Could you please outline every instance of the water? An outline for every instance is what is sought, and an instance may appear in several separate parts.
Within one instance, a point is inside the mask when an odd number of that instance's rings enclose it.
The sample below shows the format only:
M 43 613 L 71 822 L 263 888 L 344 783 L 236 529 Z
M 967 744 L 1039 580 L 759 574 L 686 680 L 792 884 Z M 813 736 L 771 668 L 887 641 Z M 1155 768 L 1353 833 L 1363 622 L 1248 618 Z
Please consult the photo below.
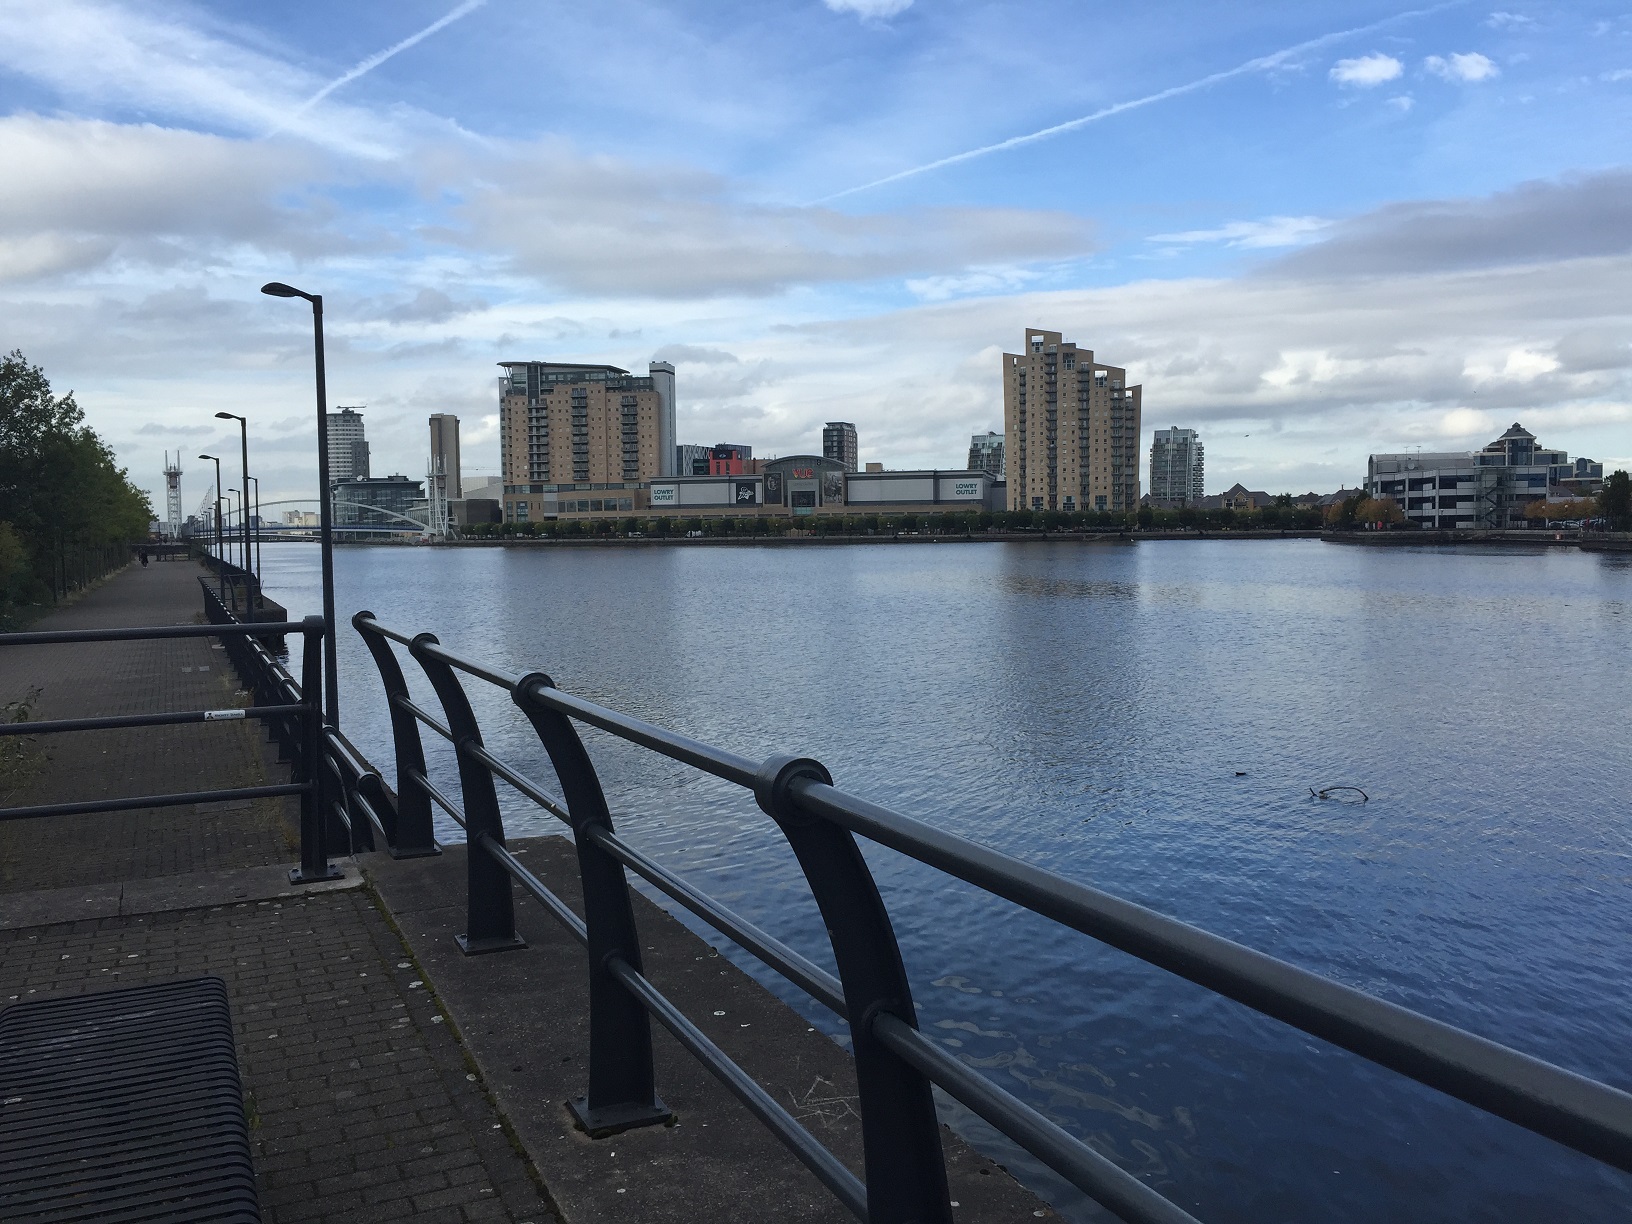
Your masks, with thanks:
M 1301 541 L 987 544 L 811 548 L 467 549 L 350 548 L 336 554 L 341 618 L 360 608 L 511 670 L 546 670 L 566 689 L 754 757 L 784 750 L 823 759 L 841 786 L 981 842 L 1588 1075 L 1631 1088 L 1632 844 L 1624 804 L 1632 673 L 1623 663 L 1632 610 L 1630 559 L 1562 550 L 1374 549 Z M 1631 1179 L 879 849 L 869 848 L 930 1034 L 1206 1221 L 1611 1221 L 1632 1216 Z M 588 737 L 621 829 L 633 842 L 815 959 L 831 965 L 821 925 L 789 852 L 746 794 L 595 734 Z M 342 726 L 389 773 L 389 738 L 377 675 L 350 629 L 341 635 Z M 490 746 L 545 778 L 544 756 L 507 697 L 471 687 Z M 318 608 L 315 547 L 268 547 L 267 586 L 297 614 Z M 506 827 L 515 834 L 556 832 L 556 822 L 507 795 Z M 1011 1160 L 1075 1220 L 1107 1217 Z M 761 970 L 756 975 L 841 1039 L 842 1025 Z M 1312 799 L 1310 787 L 1361 785 L 1365 805 Z M 443 745 L 430 743 L 433 773 L 453 777 Z

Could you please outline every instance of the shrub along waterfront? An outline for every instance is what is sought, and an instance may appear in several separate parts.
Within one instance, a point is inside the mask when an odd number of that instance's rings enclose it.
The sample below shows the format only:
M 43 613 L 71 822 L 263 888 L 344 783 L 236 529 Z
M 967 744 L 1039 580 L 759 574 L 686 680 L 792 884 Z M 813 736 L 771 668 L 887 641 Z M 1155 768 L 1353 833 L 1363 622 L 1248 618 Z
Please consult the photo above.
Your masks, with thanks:
M 132 484 L 108 447 L 88 425 L 72 394 L 55 397 L 42 369 L 28 364 L 20 350 L 0 358 L 0 626 L 10 627 L 27 618 L 28 607 L 49 604 L 128 563 L 131 544 L 147 538 L 152 513 L 147 494 Z

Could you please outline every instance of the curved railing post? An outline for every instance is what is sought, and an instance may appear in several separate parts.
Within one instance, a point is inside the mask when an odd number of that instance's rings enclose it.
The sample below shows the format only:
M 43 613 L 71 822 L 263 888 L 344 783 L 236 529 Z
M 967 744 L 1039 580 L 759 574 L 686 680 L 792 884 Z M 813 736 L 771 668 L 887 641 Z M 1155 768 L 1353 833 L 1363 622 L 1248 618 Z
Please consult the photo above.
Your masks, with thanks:
M 799 811 L 787 791 L 794 778 L 807 777 L 832 785 L 828 770 L 813 759 L 778 755 L 764 762 L 753 784 L 757 802 L 777 823 L 795 853 L 828 930 L 843 986 L 857 1076 L 862 1126 L 869 1224 L 948 1224 L 952 1221 L 941 1141 L 929 1079 L 880 1043 L 871 1030 L 874 1018 L 884 1012 L 916 1030 L 917 1021 L 908 980 L 890 919 L 871 873 L 850 831 Z
M 296 780 L 308 784 L 301 797 L 301 865 L 289 871 L 290 884 L 306 884 L 342 878 L 344 873 L 329 863 L 326 837 L 329 824 L 326 773 L 324 766 L 321 674 L 324 622 L 320 616 L 308 616 L 302 620 L 302 728 L 301 745 L 296 757 Z
M 455 939 L 466 956 L 526 946 L 515 933 L 511 877 L 487 850 L 485 842 L 504 846 L 504 831 L 493 779 L 487 768 L 469 755 L 468 747 L 482 747 L 481 732 L 462 686 L 451 667 L 424 649 L 440 643 L 434 634 L 420 633 L 413 638 L 409 651 L 423 668 L 441 702 L 452 733 L 461 784 L 466 824 L 467 894 L 467 930 Z
M 590 963 L 590 1076 L 587 1094 L 568 1105 L 581 1127 L 593 1138 L 602 1138 L 638 1127 L 670 1122 L 674 1116 L 656 1094 L 649 1019 L 645 1009 L 612 974 L 610 964 L 619 958 L 637 973 L 642 973 L 641 949 L 624 868 L 585 834 L 592 824 L 613 832 L 612 822 L 596 771 L 570 719 L 540 702 L 532 693 L 537 686 L 556 687 L 547 675 L 532 672 L 514 685 L 513 698 L 534 727 L 560 781 L 576 842 Z
M 399 706 L 398 698 L 408 698 L 410 692 L 389 640 L 371 629 L 375 614 L 365 609 L 351 619 L 376 663 L 386 692 L 395 752 L 397 787 L 396 804 L 382 803 L 377 810 L 388 832 L 388 849 L 393 858 L 430 856 L 441 853 L 435 842 L 430 798 L 410 778 L 427 774 L 418 720 Z

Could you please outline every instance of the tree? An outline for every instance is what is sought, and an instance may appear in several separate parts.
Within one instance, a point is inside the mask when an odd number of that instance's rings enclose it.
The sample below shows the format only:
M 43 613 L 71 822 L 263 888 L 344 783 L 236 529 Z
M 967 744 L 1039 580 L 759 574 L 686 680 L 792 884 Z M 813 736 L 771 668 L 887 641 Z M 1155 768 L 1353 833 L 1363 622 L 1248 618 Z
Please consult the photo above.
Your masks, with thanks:
M 1632 530 L 1632 477 L 1624 470 L 1617 470 L 1606 479 L 1604 487 L 1597 500 L 1599 510 L 1603 517 L 1608 519 L 1613 530 Z
M 1149 529 L 1155 523 L 1155 513 L 1152 507 L 1147 505 L 1140 507 L 1137 513 L 1137 520 L 1138 524 L 1141 529 Z
M 1395 524 L 1403 521 L 1405 517 L 1397 502 L 1390 498 L 1368 498 L 1359 503 L 1355 511 L 1355 519 L 1359 522 L 1367 524 Z
M 9 604 L 62 588 L 57 576 L 72 564 L 83 578 L 91 578 L 128 559 L 128 545 L 146 538 L 153 513 L 146 493 L 134 486 L 107 446 L 87 425 L 72 394 L 56 397 L 42 369 L 29 364 L 20 350 L 0 358 L 0 523 L 8 523 L 36 581 L 31 583 L 14 576 L 5 588 L 17 596 Z M 9 607 L 0 609 L 0 616 L 9 615 Z

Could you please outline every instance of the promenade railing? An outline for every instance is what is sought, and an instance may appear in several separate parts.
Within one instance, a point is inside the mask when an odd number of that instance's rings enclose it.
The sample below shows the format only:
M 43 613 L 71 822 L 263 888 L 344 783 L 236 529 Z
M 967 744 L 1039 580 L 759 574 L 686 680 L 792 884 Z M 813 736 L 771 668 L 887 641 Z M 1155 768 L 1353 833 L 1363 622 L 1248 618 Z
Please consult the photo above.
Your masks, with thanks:
M 1623 1171 L 1632 1171 L 1632 1095 L 1330 980 L 1097 889 L 1063 878 L 837 788 L 820 761 L 783 755 L 756 762 L 566 693 L 544 672 L 514 673 L 456 654 L 432 635 L 388 629 L 366 610 L 352 618 L 380 671 L 389 703 L 401 804 L 434 803 L 464 830 L 467 845 L 465 953 L 474 955 L 524 946 L 515 931 L 512 886 L 518 886 L 589 950 L 590 1063 L 586 1095 L 570 1104 L 579 1123 L 595 1139 L 670 1119 L 654 1081 L 649 1018 L 655 1018 L 805 1164 L 849 1210 L 870 1224 L 949 1224 L 952 1216 L 931 1084 L 937 1085 L 1125 1221 L 1178 1224 L 1191 1215 L 919 1032 L 910 986 L 887 908 L 855 838 L 865 838 Z M 849 1023 L 858 1082 L 865 1180 L 859 1179 L 653 985 L 644 972 L 625 869 L 637 874 Z M 750 791 L 792 848 L 830 935 L 837 977 L 669 871 L 619 836 L 577 725 L 582 723 Z M 507 851 L 495 779 L 572 828 L 584 899 L 582 919 Z M 560 783 L 558 795 L 488 751 L 461 677 L 505 690 L 536 733 Z M 459 777 L 458 799 L 427 774 L 420 729 L 423 725 L 453 744 Z M 397 658 L 399 645 L 420 665 L 442 705 L 441 719 L 415 702 Z
M 211 637 L 219 639 L 233 659 L 271 659 L 275 667 L 256 688 L 253 706 L 5 723 L 0 724 L 0 736 L 29 736 L 262 719 L 292 762 L 290 782 L 17 806 L 0 809 L 0 820 L 37 819 L 299 795 L 301 804 L 302 862 L 290 875 L 299 884 L 338 875 L 328 860 L 327 822 L 322 818 L 326 789 L 319 764 L 325 752 L 321 708 L 320 669 L 311 664 L 305 670 L 306 685 L 296 685 L 286 671 L 276 665 L 262 640 L 298 635 L 304 640 L 308 658 L 319 659 L 326 628 L 321 617 L 308 617 L 301 621 L 242 624 L 227 616 L 212 592 L 205 592 L 209 624 L 0 633 L 0 648 Z
M 307 848 L 315 843 L 353 853 L 383 848 L 397 858 L 438 855 L 429 803 L 415 791 L 404 805 L 369 761 L 341 732 L 318 717 L 316 741 L 307 741 L 308 719 L 286 713 L 291 702 L 302 702 L 301 693 L 321 693 L 321 636 L 303 635 L 301 684 L 297 684 L 270 644 L 280 639 L 280 626 L 254 626 L 254 632 L 239 632 L 223 639 L 229 658 L 252 699 L 251 710 L 268 719 L 268 734 L 278 747 L 281 759 L 293 762 L 297 774 L 317 781 L 310 829 L 303 809 L 302 849 L 303 870 L 309 857 L 320 860 L 323 852 Z M 206 617 L 211 624 L 241 626 L 237 613 L 219 598 L 214 581 L 200 577 Z M 306 619 L 321 625 L 320 616 Z

